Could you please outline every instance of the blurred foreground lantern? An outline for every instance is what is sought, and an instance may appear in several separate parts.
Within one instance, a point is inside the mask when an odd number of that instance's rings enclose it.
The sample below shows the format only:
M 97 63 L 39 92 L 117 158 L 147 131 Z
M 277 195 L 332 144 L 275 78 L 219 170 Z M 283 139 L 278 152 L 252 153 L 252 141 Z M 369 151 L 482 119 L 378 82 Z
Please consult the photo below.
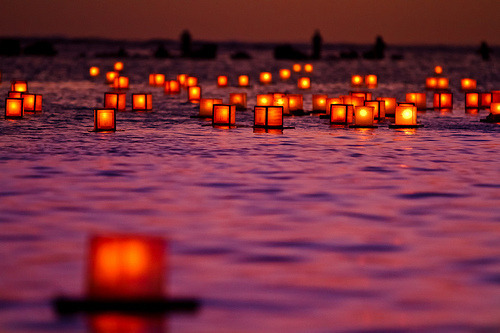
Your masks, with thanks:
M 374 113 L 374 108 L 369 106 L 357 106 L 354 108 L 355 116 L 355 123 L 353 127 L 373 127 Z
M 397 103 L 396 98 L 388 97 L 378 97 L 376 100 L 384 101 L 385 106 L 385 110 L 386 116 L 394 116 L 397 105 Z
M 119 111 L 122 111 L 126 109 L 126 93 L 105 93 L 104 96 L 104 108 L 113 108 Z
M 352 123 L 353 115 L 353 106 L 349 104 L 331 104 L 330 107 L 330 123 L 333 124 L 341 124 L 346 125 Z
M 291 76 L 291 71 L 288 69 L 280 69 L 279 73 L 280 79 L 284 80 L 288 80 Z
M 14 119 L 23 118 L 24 114 L 23 101 L 25 100 L 22 98 L 6 98 L 5 107 L 5 119 Z
M 414 126 L 417 125 L 417 107 L 415 106 L 399 106 L 396 108 L 395 119 L 395 125 L 400 126 L 406 125 L 410 126 Z
M 492 102 L 490 108 L 490 113 L 493 115 L 500 115 L 500 102 Z
M 426 102 L 426 94 L 424 93 L 407 93 L 406 96 L 406 102 L 413 103 L 417 108 L 417 110 L 426 110 L 427 107 Z
M 22 92 L 14 91 L 9 91 L 8 94 L 8 98 L 22 98 L 22 94 L 23 94 Z
M 452 109 L 453 107 L 453 102 L 452 93 L 448 92 L 437 92 L 439 93 L 434 93 L 434 96 L 433 105 L 435 109 Z
M 461 90 L 464 91 L 471 91 L 476 89 L 477 85 L 477 81 L 473 79 L 467 78 L 463 78 L 465 79 L 461 79 Z
M 269 128 L 283 128 L 283 106 L 255 106 L 254 111 L 254 127 Z
M 188 101 L 192 103 L 199 103 L 199 102 L 201 98 L 201 87 L 199 86 L 192 86 L 188 88 Z
M 189 88 L 190 87 L 197 86 L 198 84 L 198 78 L 193 76 L 188 76 L 186 79 L 185 85 Z
M 245 93 L 230 93 L 229 100 L 229 104 L 234 105 L 235 105 L 237 110 L 246 110 L 247 106 L 247 94 Z
M 100 70 L 99 67 L 93 66 L 89 68 L 89 74 L 91 77 L 95 77 L 99 75 L 100 74 Z
M 351 86 L 354 87 L 362 87 L 363 85 L 363 77 L 360 75 L 352 75 L 351 80 Z
M 160 87 L 164 85 L 165 81 L 165 75 L 163 74 L 155 74 L 154 77 L 154 86 Z
M 434 77 L 429 77 L 427 78 L 426 79 L 426 89 L 436 89 L 438 85 L 438 78 Z
M 94 236 L 90 242 L 90 251 L 88 263 L 88 276 L 87 293 L 89 298 L 93 299 L 134 300 L 159 299 L 163 297 L 164 287 L 164 270 L 165 266 L 164 253 L 166 248 L 165 241 L 159 237 L 145 236 L 118 236 Z
M 350 93 L 349 91 L 349 95 L 355 97 L 359 97 L 363 99 L 363 101 L 366 100 L 372 100 L 372 93 L 370 92 L 355 92 L 351 91 Z
M 465 94 L 465 109 L 479 109 L 480 107 L 480 93 L 474 92 L 470 92 Z
M 219 87 L 227 87 L 228 83 L 228 79 L 227 76 L 218 76 L 217 81 L 218 88 Z
M 491 101 L 492 103 L 496 103 L 500 102 L 500 90 L 494 90 L 492 91 L 491 92 Z
M 113 88 L 116 89 L 120 90 L 123 89 L 128 89 L 129 87 L 129 78 L 124 76 L 117 76 L 119 77 L 115 77 L 113 84 Z
M 256 105 L 261 106 L 269 106 L 273 105 L 273 98 L 274 100 L 273 94 L 257 94 L 256 99 Z
M 294 112 L 303 111 L 303 95 L 301 94 L 289 94 L 287 95 L 289 102 L 289 110 L 290 112 Z
M 260 83 L 263 84 L 268 84 L 272 83 L 272 74 L 269 72 L 264 72 L 260 73 Z
M 22 92 L 27 92 L 28 90 L 28 85 L 27 81 L 21 80 L 13 80 L 11 83 L 11 91 Z
M 365 76 L 365 83 L 368 88 L 376 88 L 378 84 L 378 79 L 376 75 L 372 74 Z
M 115 62 L 114 66 L 114 70 L 117 71 L 122 71 L 124 67 L 124 64 L 121 62 Z
M 207 98 L 203 98 L 201 99 L 200 100 L 200 105 L 199 116 L 201 117 L 210 118 L 212 117 L 213 107 L 214 104 L 221 104 L 223 103 L 222 99 Z
M 306 77 L 300 77 L 298 81 L 298 88 L 301 89 L 309 89 L 311 87 L 310 78 Z
M 169 80 L 165 82 L 164 93 L 167 94 L 179 94 L 181 85 L 180 85 L 179 81 L 175 80 Z
M 140 93 L 136 94 L 132 94 L 132 110 L 135 111 L 151 111 L 152 109 L 152 94 L 148 93 Z
M 33 112 L 41 112 L 42 110 L 42 95 L 39 94 L 21 93 L 21 97 L 23 98 L 23 107 L 24 111 Z
M 113 84 L 116 77 L 118 77 L 118 73 L 113 71 L 110 71 L 106 73 L 106 83 L 109 84 Z
M 278 96 L 273 99 L 273 106 L 279 106 L 283 107 L 283 114 L 286 115 L 290 114 L 289 103 L 289 98 L 286 96 Z
M 313 70 L 313 65 L 311 64 L 305 64 L 304 67 L 304 71 L 308 73 L 311 73 Z
M 444 89 L 448 89 L 449 87 L 449 80 L 448 78 L 440 77 L 437 81 L 437 88 L 442 90 Z
M 385 118 L 385 104 L 383 101 L 375 100 L 368 100 L 363 102 L 365 106 L 370 106 L 374 108 L 373 115 L 374 115 L 374 119 L 381 120 Z
M 215 126 L 235 126 L 235 112 L 236 110 L 235 105 L 215 104 L 213 106 L 213 111 L 212 124 Z
M 327 115 L 331 114 L 330 113 L 331 107 L 331 105 L 342 104 L 342 102 L 341 98 L 327 98 L 326 101 L 325 110 Z
M 292 66 L 292 70 L 297 73 L 301 71 L 301 65 L 299 64 L 295 64 Z
M 312 97 L 312 103 L 313 111 L 317 111 L 326 112 L 326 103 L 328 96 L 329 95 L 321 94 L 313 94 Z
M 240 75 L 238 78 L 238 85 L 241 87 L 245 87 L 249 86 L 249 79 L 248 75 Z
M 481 99 L 480 104 L 480 108 L 489 108 L 491 104 L 492 100 L 492 94 L 490 93 L 481 93 L 480 96 Z
M 94 131 L 98 132 L 103 131 L 116 131 L 116 124 L 115 109 L 94 109 Z
M 177 81 L 180 83 L 181 87 L 185 87 L 187 86 L 186 83 L 188 76 L 187 74 L 178 74 L 177 77 Z
M 438 65 L 439 66 L 435 66 L 434 71 L 436 74 L 442 74 L 443 70 L 443 69 L 442 67 Z

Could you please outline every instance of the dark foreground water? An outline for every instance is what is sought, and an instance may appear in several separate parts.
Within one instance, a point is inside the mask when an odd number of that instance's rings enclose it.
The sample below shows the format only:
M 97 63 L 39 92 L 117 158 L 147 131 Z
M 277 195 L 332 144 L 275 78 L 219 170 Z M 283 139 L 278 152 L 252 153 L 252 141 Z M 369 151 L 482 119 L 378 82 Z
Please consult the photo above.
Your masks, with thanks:
M 248 91 L 249 111 L 237 113 L 237 123 L 251 125 L 256 93 L 271 91 L 296 91 L 295 80 L 263 88 L 254 82 L 260 71 L 269 70 L 277 77 L 277 70 L 292 63 L 274 61 L 269 50 L 253 49 L 253 61 L 231 61 L 228 53 L 222 53 L 217 61 L 125 59 L 126 74 L 132 79 L 130 92 L 153 91 L 154 113 L 119 112 L 116 133 L 99 134 L 87 131 L 93 127 L 92 107 L 101 106 L 106 85 L 86 79 L 89 65 L 100 65 L 102 72 L 111 67 L 114 60 L 70 57 L 1 59 L 3 76 L 0 94 L 6 96 L 11 78 L 28 78 L 30 91 L 43 94 L 44 113 L 14 121 L 0 121 L 0 331 L 11 332 L 106 332 L 123 331 L 114 317 L 59 319 L 50 308 L 50 299 L 57 294 L 79 295 L 83 294 L 87 237 L 94 232 L 132 232 L 160 235 L 169 239 L 168 293 L 199 297 L 203 305 L 196 315 L 172 315 L 161 320 L 121 318 L 132 333 L 138 328 L 169 332 L 392 332 L 421 331 L 457 332 L 500 331 L 500 126 L 478 122 L 488 112 L 472 115 L 465 114 L 462 94 L 458 91 L 460 77 L 476 77 L 480 90 L 500 89 L 500 72 L 498 60 L 483 64 L 472 51 L 451 49 L 431 50 L 415 48 L 407 52 L 403 61 L 316 61 L 312 90 L 305 95 L 305 109 L 311 109 L 310 93 L 324 92 L 333 96 L 348 93 L 350 74 L 378 74 L 380 83 L 373 96 L 393 96 L 402 101 L 406 92 L 421 91 L 426 76 L 431 76 L 434 65 L 443 65 L 454 94 L 454 112 L 427 111 L 418 115 L 425 127 L 415 130 L 392 130 L 383 125 L 373 130 L 337 129 L 315 116 L 285 118 L 285 125 L 297 127 L 282 134 L 257 134 L 250 128 L 224 130 L 201 126 L 205 122 L 188 118 L 198 110 L 185 102 L 187 96 L 165 97 L 160 89 L 147 87 L 148 73 L 161 72 L 171 76 L 186 71 L 199 77 L 204 96 L 222 97 L 227 101 L 229 92 Z M 234 83 L 237 74 L 250 74 L 255 85 L 251 89 L 215 88 L 215 77 L 226 73 Z

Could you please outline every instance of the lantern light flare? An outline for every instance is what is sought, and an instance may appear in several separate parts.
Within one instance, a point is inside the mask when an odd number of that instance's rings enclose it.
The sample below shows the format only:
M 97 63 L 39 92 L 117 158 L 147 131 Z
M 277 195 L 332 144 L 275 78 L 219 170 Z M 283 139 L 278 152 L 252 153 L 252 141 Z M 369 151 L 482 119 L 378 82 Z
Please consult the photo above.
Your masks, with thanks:
M 351 86 L 354 87 L 362 87 L 364 83 L 363 78 L 361 75 L 352 75 L 351 80 Z
M 439 66 L 435 66 L 434 71 L 436 74 L 441 74 L 443 73 L 443 69 L 442 67 L 438 65 Z

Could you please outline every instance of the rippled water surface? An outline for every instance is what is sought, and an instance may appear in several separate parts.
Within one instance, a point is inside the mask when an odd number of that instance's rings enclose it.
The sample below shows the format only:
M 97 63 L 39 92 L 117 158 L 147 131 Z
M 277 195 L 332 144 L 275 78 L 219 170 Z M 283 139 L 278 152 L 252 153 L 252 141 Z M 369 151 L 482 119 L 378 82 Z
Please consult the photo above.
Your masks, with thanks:
M 206 122 L 188 117 L 198 111 L 181 97 L 165 97 L 160 89 L 146 86 L 149 72 L 177 73 L 186 72 L 199 76 L 204 96 L 224 97 L 240 88 L 215 88 L 215 77 L 226 73 L 233 79 L 246 72 L 255 80 L 261 70 L 274 72 L 291 63 L 273 61 L 270 51 L 255 49 L 253 61 L 231 61 L 223 51 L 218 61 L 131 59 L 124 61 L 132 92 L 153 91 L 154 113 L 119 112 L 116 133 L 93 133 L 93 107 L 101 106 L 106 85 L 86 78 L 89 65 L 98 64 L 103 71 L 112 66 L 113 60 L 74 57 L 1 59 L 3 76 L 0 92 L 5 97 L 11 78 L 28 79 L 30 91 L 43 94 L 44 113 L 13 121 L 0 120 L 0 330 L 12 332 L 86 332 L 96 323 L 82 316 L 63 321 L 53 314 L 50 304 L 52 296 L 83 294 L 87 237 L 96 232 L 133 232 L 159 235 L 169 239 L 168 293 L 199 297 L 203 306 L 195 315 L 176 314 L 149 324 L 171 332 L 294 332 L 436 331 L 457 332 L 500 330 L 500 126 L 478 122 L 488 114 L 465 115 L 462 93 L 457 89 L 460 77 L 475 77 L 481 90 L 500 89 L 498 60 L 483 64 L 471 51 L 448 49 L 430 51 L 416 48 L 407 52 L 403 61 L 318 61 L 312 79 L 314 93 L 345 94 L 351 89 L 347 83 L 351 74 L 378 73 L 380 83 L 373 96 L 393 96 L 402 101 L 406 92 L 419 91 L 435 64 L 444 64 L 454 96 L 454 112 L 427 111 L 418 115 L 425 127 L 414 130 L 393 130 L 382 123 L 378 129 L 360 130 L 330 127 L 327 121 L 314 116 L 285 118 L 285 125 L 296 127 L 281 134 L 255 133 L 248 127 L 226 130 L 203 126 Z M 255 85 L 247 90 L 250 110 L 237 113 L 237 123 L 251 126 L 256 93 L 271 91 L 297 91 L 293 82 L 264 87 Z M 305 94 L 305 109 L 311 109 L 310 91 Z

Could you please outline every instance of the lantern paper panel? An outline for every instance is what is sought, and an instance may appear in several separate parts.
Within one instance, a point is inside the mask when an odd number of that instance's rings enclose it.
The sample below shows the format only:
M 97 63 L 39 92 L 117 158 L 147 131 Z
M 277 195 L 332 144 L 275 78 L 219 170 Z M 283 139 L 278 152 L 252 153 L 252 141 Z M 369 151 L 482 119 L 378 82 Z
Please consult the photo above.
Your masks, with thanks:
M 438 83 L 438 78 L 434 77 L 429 77 L 427 78 L 426 79 L 426 89 L 437 89 Z
M 273 106 L 281 106 L 283 109 L 283 114 L 288 115 L 290 114 L 289 103 L 289 98 L 286 96 L 278 96 L 273 99 Z
M 28 82 L 23 80 L 13 80 L 11 83 L 11 91 L 22 92 L 27 92 L 28 90 Z
M 116 131 L 116 116 L 115 109 L 94 109 L 94 130 L 98 132 L 101 131 Z
M 273 105 L 273 102 L 274 98 L 273 94 L 257 94 L 256 99 L 256 105 L 261 106 L 269 106 Z
M 312 103 L 313 111 L 317 111 L 326 112 L 326 103 L 328 96 L 329 95 L 321 94 L 313 94 L 312 97 Z
M 331 104 L 330 107 L 330 123 L 333 124 L 342 124 L 346 125 L 352 123 L 353 117 L 353 107 L 352 105 L 344 104 Z
M 180 94 L 181 88 L 181 84 L 176 80 L 167 80 L 165 83 L 164 92 L 165 94 L 169 94 L 171 95 L 176 94 Z
M 254 127 L 275 128 L 283 128 L 283 106 L 255 106 L 254 111 Z
M 158 87 L 162 87 L 165 83 L 165 75 L 163 74 L 155 74 L 154 77 L 154 86 Z
M 126 108 L 126 94 L 124 93 L 105 93 L 104 96 L 104 108 L 113 108 L 118 110 L 119 111 L 124 111 Z
M 356 107 L 357 106 L 363 106 L 364 104 L 364 98 L 362 97 L 358 97 L 347 95 L 345 95 L 340 97 L 342 101 L 342 104 L 350 104 Z
M 444 92 L 438 92 L 440 93 L 435 93 L 434 96 L 433 105 L 435 109 L 452 109 L 453 107 L 453 102 L 452 93 Z
M 8 94 L 8 98 L 22 98 L 22 94 L 23 94 L 22 92 L 14 91 L 9 91 Z
M 500 115 L 500 102 L 492 102 L 490 106 L 490 113 L 494 115 Z
M 303 109 L 303 95 L 301 94 L 287 94 L 287 96 L 289 100 L 289 109 L 291 112 L 298 111 L 302 111 Z
M 480 107 L 483 108 L 489 108 L 491 104 L 492 100 L 492 93 L 481 93 L 480 96 L 481 100 L 480 103 Z
M 378 97 L 376 100 L 384 101 L 385 106 L 385 110 L 386 116 L 391 115 L 391 116 L 395 115 L 395 111 L 397 106 L 397 102 L 396 98 L 390 97 Z
M 6 98 L 5 105 L 5 118 L 8 119 L 12 119 L 23 118 L 24 114 L 24 109 L 23 105 L 24 99 L 22 98 Z
M 248 87 L 249 85 L 249 76 L 247 75 L 240 75 L 238 78 L 238 85 L 241 87 Z
M 359 92 L 350 91 L 349 93 L 349 97 L 350 96 L 361 98 L 362 98 L 364 102 L 364 100 L 372 100 L 372 93 L 370 92 L 359 91 Z
M 477 87 L 477 81 L 473 79 L 469 78 L 465 78 L 461 79 L 461 90 L 464 91 L 472 91 L 476 89 Z
M 132 110 L 135 111 L 151 111 L 152 109 L 152 94 L 146 93 L 140 93 L 136 94 L 132 94 Z
M 128 89 L 129 87 L 129 78 L 124 76 L 117 76 L 119 77 L 115 77 L 113 84 L 113 88 L 119 90 L 124 89 Z
M 229 100 L 229 104 L 235 105 L 237 110 L 246 110 L 247 106 L 247 94 L 245 93 L 230 93 Z
M 222 99 L 208 98 L 204 98 L 200 99 L 200 105 L 199 116 L 203 117 L 210 118 L 212 117 L 213 109 L 213 105 L 216 104 L 221 104 L 223 103 Z
M 368 101 L 364 101 L 364 105 L 373 107 L 373 111 L 374 119 L 380 120 L 385 118 L 385 104 L 383 101 L 375 100 L 370 100 Z
M 470 92 L 465 94 L 465 108 L 468 109 L 479 109 L 480 107 L 480 93 L 474 92 Z
M 106 83 L 109 84 L 114 84 L 114 79 L 120 75 L 116 72 L 114 71 L 110 71 L 106 73 Z
M 494 103 L 499 103 L 500 101 L 500 90 L 494 90 L 492 91 L 491 92 L 491 102 Z
M 36 110 L 36 101 L 37 95 L 33 94 L 29 93 L 21 93 L 21 98 L 23 98 L 23 104 L 24 112 L 35 112 Z M 39 95 L 41 99 L 41 95 Z
M 426 94 L 424 93 L 407 93 L 406 96 L 406 102 L 413 103 L 417 108 L 417 110 L 425 110 L 427 109 L 426 98 Z
M 233 105 L 217 104 L 213 104 L 213 111 L 212 124 L 220 126 L 230 126 L 235 125 L 235 115 L 236 107 Z
M 188 76 L 185 83 L 187 88 L 195 86 L 198 86 L 198 78 L 193 76 Z
M 442 89 L 440 90 L 448 89 L 449 87 L 449 80 L 448 78 L 440 77 L 437 81 L 437 89 Z
M 399 126 L 406 125 L 412 126 L 417 125 L 417 107 L 415 106 L 399 106 L 396 108 L 395 119 L 395 124 Z
M 354 108 L 355 116 L 355 125 L 358 126 L 364 126 L 369 127 L 373 126 L 374 114 L 374 108 L 369 106 L 357 106 Z

